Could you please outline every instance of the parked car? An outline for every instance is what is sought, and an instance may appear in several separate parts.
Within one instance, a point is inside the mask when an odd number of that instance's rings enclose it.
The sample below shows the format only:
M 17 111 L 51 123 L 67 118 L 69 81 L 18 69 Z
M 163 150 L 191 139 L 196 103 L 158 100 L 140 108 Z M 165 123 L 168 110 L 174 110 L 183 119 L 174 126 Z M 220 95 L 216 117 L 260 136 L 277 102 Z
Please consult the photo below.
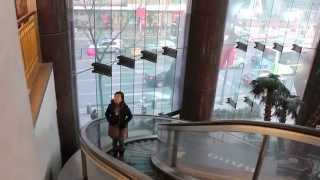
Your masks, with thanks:
M 113 40 L 110 38 L 105 38 L 103 39 L 97 43 L 97 49 L 98 53 L 116 53 L 120 53 L 121 43 L 120 39 L 113 39 Z M 95 44 L 90 44 L 87 49 L 87 56 L 90 57 L 95 57 L 96 55 L 96 51 L 94 45 Z

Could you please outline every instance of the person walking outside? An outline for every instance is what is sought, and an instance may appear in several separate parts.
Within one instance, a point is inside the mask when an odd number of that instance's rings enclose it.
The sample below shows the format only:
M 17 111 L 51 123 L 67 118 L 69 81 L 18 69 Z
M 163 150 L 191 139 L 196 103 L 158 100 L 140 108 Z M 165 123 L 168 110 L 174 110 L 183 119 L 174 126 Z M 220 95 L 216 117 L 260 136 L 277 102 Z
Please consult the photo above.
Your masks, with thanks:
M 108 130 L 108 134 L 112 139 L 113 140 L 112 145 L 112 154 L 113 156 L 122 160 L 124 159 L 124 154 L 125 150 L 124 141 L 128 136 L 128 124 L 129 122 L 132 118 L 132 114 L 129 108 L 125 102 L 124 99 L 124 93 L 120 91 L 119 91 L 114 94 L 114 97 L 109 105 L 105 113 L 105 116 L 109 124 Z

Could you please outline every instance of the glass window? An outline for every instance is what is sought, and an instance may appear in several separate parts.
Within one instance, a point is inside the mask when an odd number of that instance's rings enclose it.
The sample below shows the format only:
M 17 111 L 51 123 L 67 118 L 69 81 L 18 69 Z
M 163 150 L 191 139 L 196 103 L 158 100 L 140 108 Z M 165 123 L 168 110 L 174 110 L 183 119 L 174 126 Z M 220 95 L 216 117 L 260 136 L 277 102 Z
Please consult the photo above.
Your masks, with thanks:
M 229 4 L 224 41 L 224 45 L 221 56 L 220 65 L 219 79 L 216 92 L 215 107 L 214 113 L 216 118 L 241 119 L 262 119 L 263 115 L 262 110 L 264 107 L 259 104 L 259 100 L 255 100 L 251 93 L 250 82 L 256 78 L 265 76 L 271 73 L 279 75 L 282 82 L 290 91 L 292 95 L 302 96 L 311 66 L 314 52 L 319 35 L 315 29 L 319 26 L 320 4 L 317 0 L 309 0 L 305 1 L 301 0 L 231 0 Z M 246 52 L 240 52 L 235 48 L 235 44 L 239 41 L 249 45 Z M 292 50 L 293 44 L 302 47 L 302 52 L 297 52 Z M 226 98 L 231 98 L 237 106 L 234 108 L 228 103 Z M 274 42 L 283 47 L 282 50 L 274 50 Z M 258 42 L 266 48 L 256 49 L 255 43 Z M 243 100 L 248 97 L 253 103 L 253 107 Z M 242 64 L 242 69 L 239 69 L 239 64 Z
M 109 103 L 115 92 L 120 90 L 125 93 L 125 100 L 131 109 L 136 114 L 145 114 L 156 115 L 161 112 L 167 113 L 173 110 L 173 104 L 178 104 L 179 98 L 173 98 L 175 90 L 175 85 L 176 69 L 180 70 L 182 68 L 181 64 L 177 65 L 176 62 L 184 56 L 181 52 L 178 56 L 177 59 L 162 55 L 162 47 L 167 46 L 173 48 L 178 48 L 177 43 L 182 48 L 186 48 L 184 45 L 184 29 L 186 21 L 186 15 L 189 0 L 156 0 L 148 1 L 144 0 L 128 1 L 102 0 L 96 0 L 94 1 L 77 1 L 74 7 L 74 18 L 75 50 L 77 70 L 80 72 L 77 77 L 78 83 L 78 94 L 81 126 L 85 120 L 90 120 L 95 109 L 99 117 L 103 117 L 106 107 Z M 89 69 L 94 61 L 112 66 L 112 77 L 108 77 L 103 75 L 92 74 Z M 135 60 L 135 68 L 131 69 L 117 64 L 117 58 L 120 54 Z M 141 50 L 145 50 L 158 54 L 157 64 L 141 58 Z

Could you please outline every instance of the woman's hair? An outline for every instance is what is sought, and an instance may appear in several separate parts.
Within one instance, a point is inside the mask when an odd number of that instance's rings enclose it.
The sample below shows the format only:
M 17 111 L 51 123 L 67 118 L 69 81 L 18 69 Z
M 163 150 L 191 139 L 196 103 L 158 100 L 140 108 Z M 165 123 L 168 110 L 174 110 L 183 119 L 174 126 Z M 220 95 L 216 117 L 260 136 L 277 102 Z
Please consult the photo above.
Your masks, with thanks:
M 113 95 L 120 95 L 121 96 L 123 103 L 124 101 L 124 93 L 122 91 L 118 91 Z

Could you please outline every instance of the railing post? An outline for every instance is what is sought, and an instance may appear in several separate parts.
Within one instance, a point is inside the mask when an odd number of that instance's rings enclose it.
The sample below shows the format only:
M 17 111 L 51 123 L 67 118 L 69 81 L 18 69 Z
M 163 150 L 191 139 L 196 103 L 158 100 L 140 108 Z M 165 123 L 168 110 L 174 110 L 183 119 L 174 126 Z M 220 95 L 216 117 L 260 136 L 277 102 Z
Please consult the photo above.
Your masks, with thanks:
M 156 124 L 156 118 L 153 118 L 153 135 L 156 135 L 157 131 L 157 130 L 156 127 L 157 129 Z
M 177 131 L 173 131 L 172 133 L 171 142 L 172 149 L 171 154 L 171 167 L 176 167 L 177 156 L 178 152 L 178 144 L 177 146 L 178 140 L 178 133 Z
M 259 153 L 258 160 L 257 158 L 257 163 L 255 169 L 252 179 L 255 180 L 257 180 L 260 174 L 260 173 L 262 166 L 264 157 L 266 152 L 267 144 L 269 141 L 269 136 L 264 134 L 263 139 Z
M 81 154 L 82 168 L 82 174 L 83 180 L 88 180 L 87 167 L 87 163 L 85 154 L 81 148 Z
M 101 149 L 101 126 L 100 122 L 98 122 L 97 129 L 97 137 L 98 135 L 97 139 L 98 137 L 98 143 L 97 141 L 99 149 Z

